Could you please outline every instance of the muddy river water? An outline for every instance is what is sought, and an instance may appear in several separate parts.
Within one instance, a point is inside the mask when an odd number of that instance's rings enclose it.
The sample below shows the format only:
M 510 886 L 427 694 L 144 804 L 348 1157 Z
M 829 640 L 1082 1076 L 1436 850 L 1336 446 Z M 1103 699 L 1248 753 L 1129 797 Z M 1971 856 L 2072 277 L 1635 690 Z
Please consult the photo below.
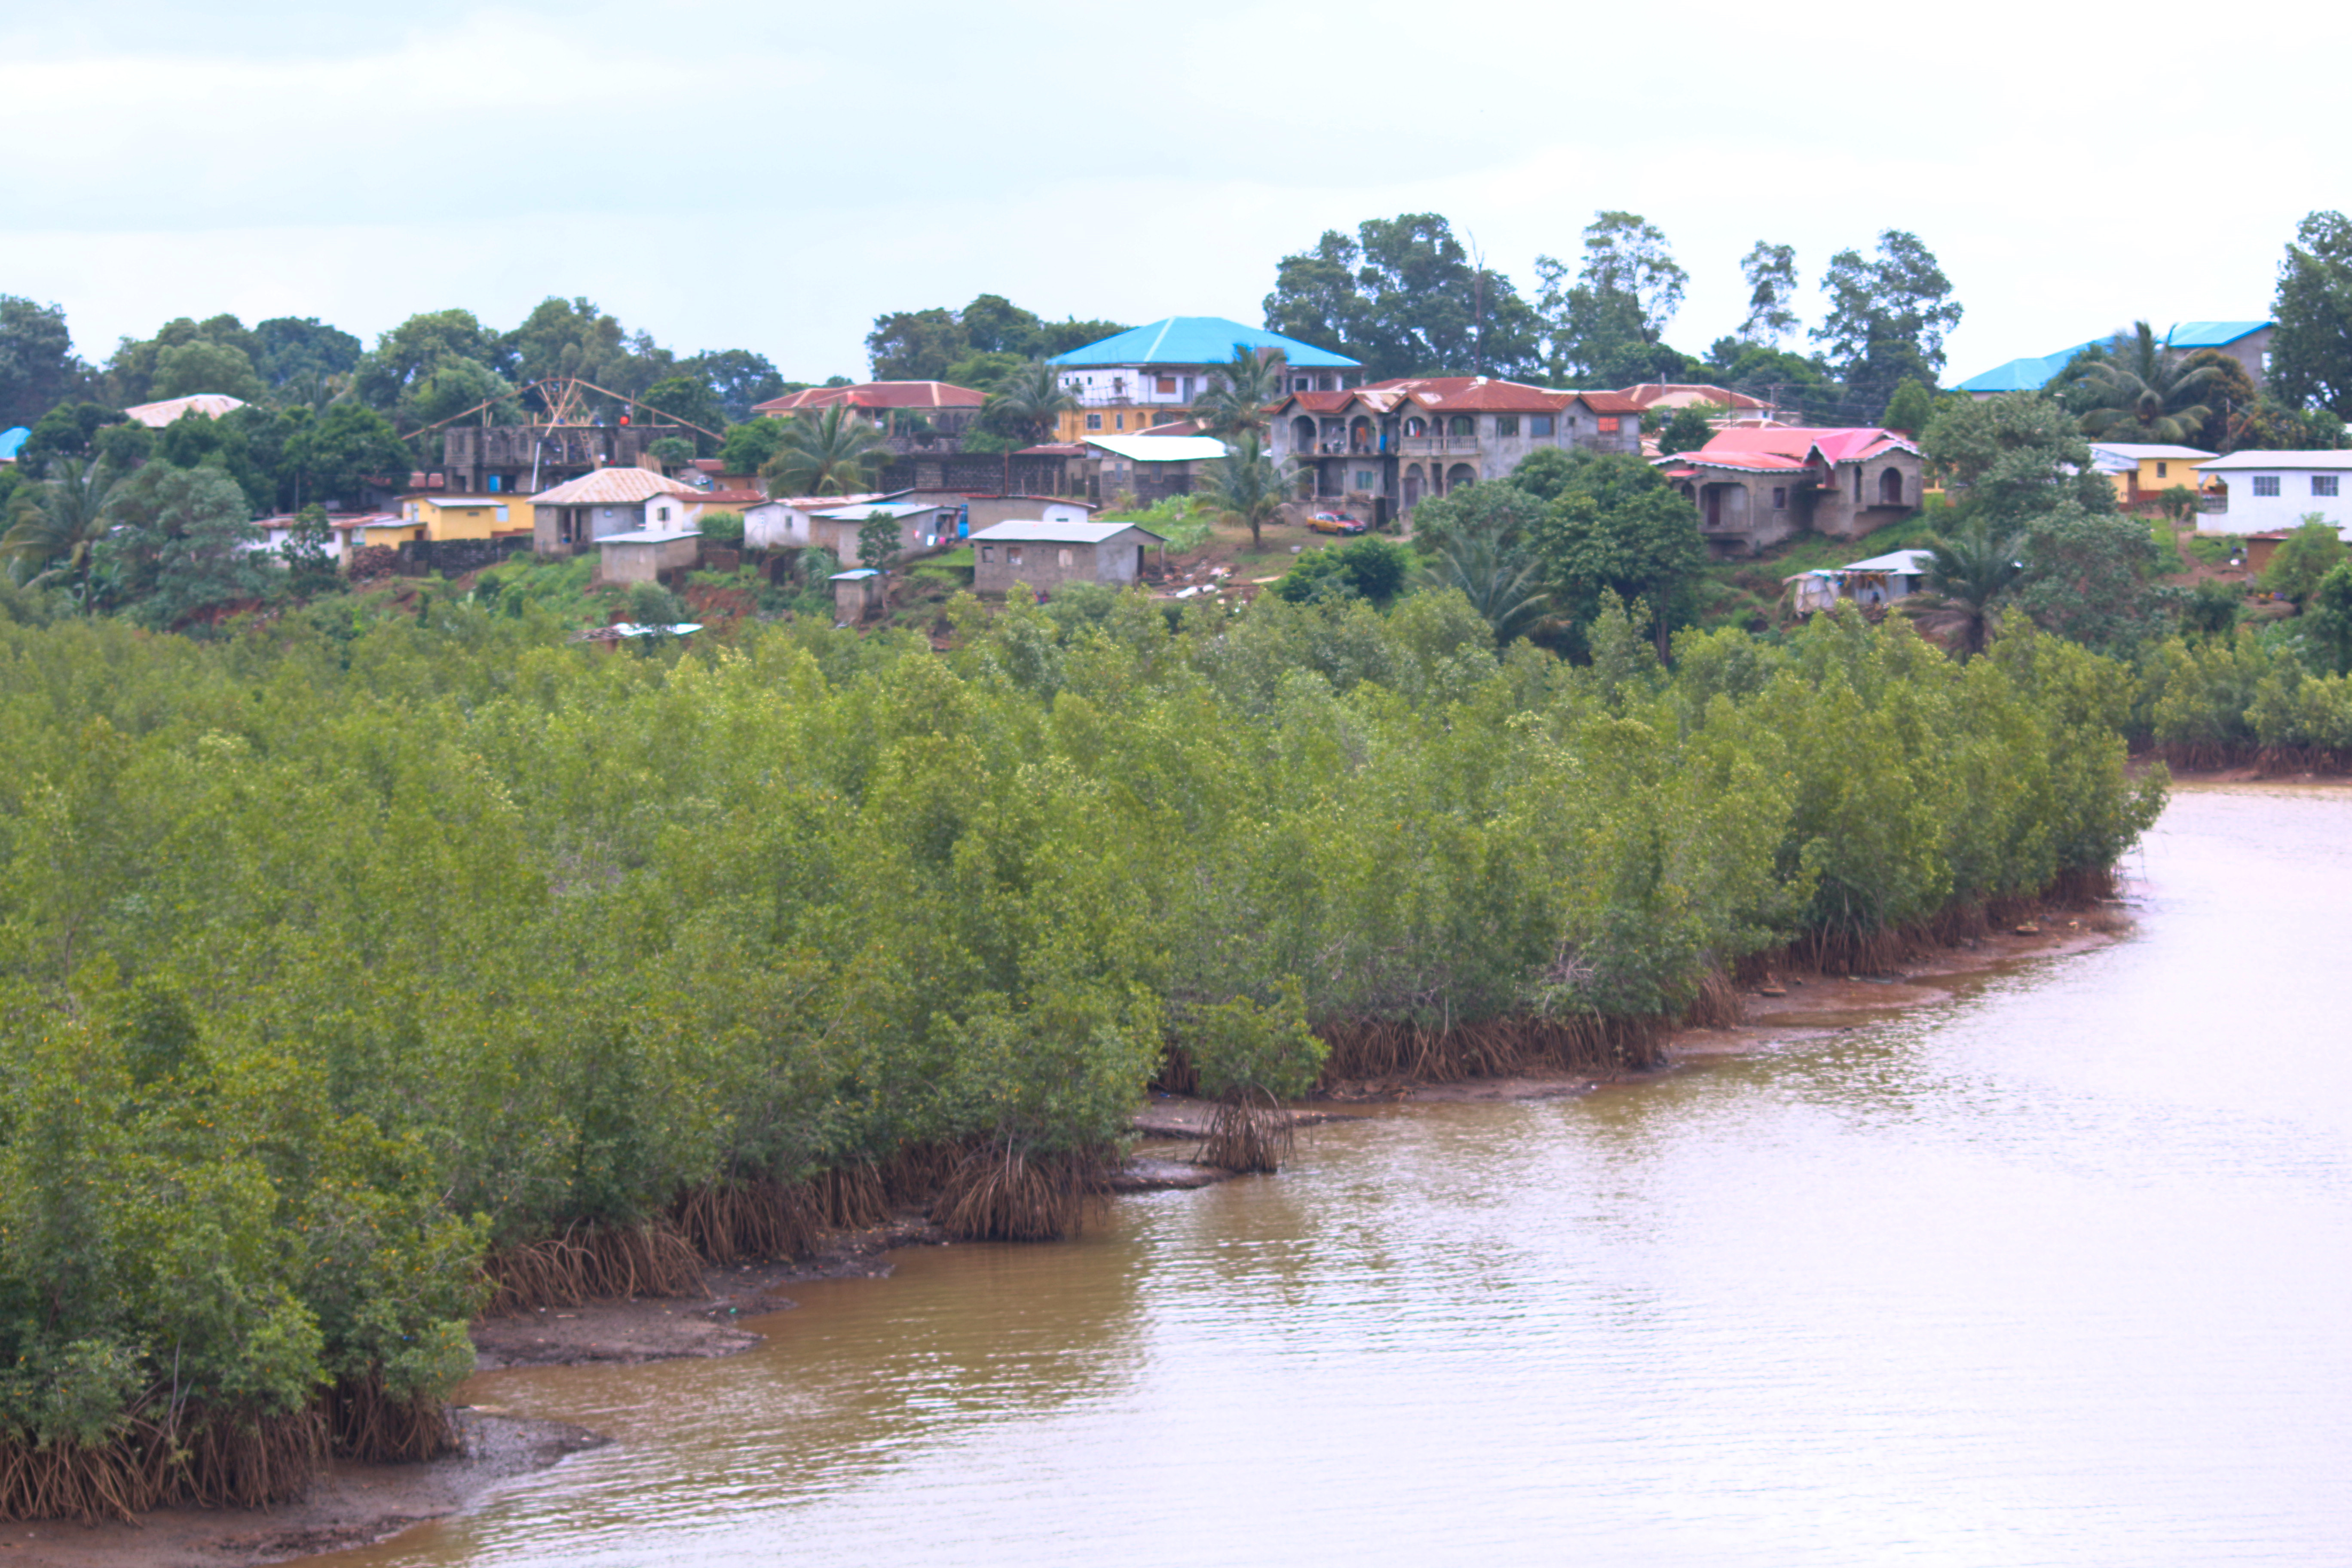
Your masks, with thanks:
M 732 1360 L 489 1373 L 468 1386 L 475 1402 L 594 1426 L 621 1441 L 509 1485 L 470 1513 L 321 1562 L 342 1564 L 1099 1563 L 2082 1564 L 2352 1563 L 2352 790 L 2185 790 L 2128 869 L 2137 929 L 2117 944 L 1992 977 L 1948 1005 L 1573 1100 L 1400 1109 L 1302 1131 L 1297 1165 L 1276 1177 L 1119 1200 L 1102 1226 L 1070 1245 L 903 1250 L 894 1278 L 793 1286 L 799 1310 L 755 1322 L 770 1342 Z

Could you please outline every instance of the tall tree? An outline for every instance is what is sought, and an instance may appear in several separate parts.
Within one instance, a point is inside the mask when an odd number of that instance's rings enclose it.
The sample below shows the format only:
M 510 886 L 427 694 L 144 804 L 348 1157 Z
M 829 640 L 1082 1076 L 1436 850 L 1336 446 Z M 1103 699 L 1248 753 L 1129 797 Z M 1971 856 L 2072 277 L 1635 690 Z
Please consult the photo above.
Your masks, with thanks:
M 1985 650 L 2000 605 L 2012 593 L 2024 574 L 2025 536 L 2021 532 L 1993 532 L 1980 516 L 1949 535 L 1931 537 L 1925 545 L 1929 553 L 1922 577 L 1924 592 L 1903 599 L 1901 607 L 1927 630 L 1957 633 L 1962 657 L 1971 657 Z
M 2095 438 L 2162 444 L 2186 443 L 2199 437 L 2215 412 L 2204 397 L 2216 374 L 2210 365 L 2189 367 L 2185 357 L 2157 339 L 2148 321 L 2137 322 L 2134 335 L 2115 341 L 2107 356 L 2086 365 L 2077 383 L 2084 407 L 2080 421 L 2083 433 Z
M 382 412 L 392 413 L 401 408 L 414 388 L 448 360 L 464 360 L 494 375 L 506 357 L 498 335 L 488 331 L 469 310 L 452 309 L 415 315 L 381 335 L 374 349 L 365 355 L 353 374 L 353 390 L 358 396 Z
M 1841 373 L 1854 400 L 1874 411 L 1882 409 L 1902 380 L 1907 376 L 1933 388 L 1945 362 L 1945 339 L 1962 319 L 1963 307 L 1951 299 L 1951 286 L 1933 254 L 1911 233 L 1890 229 L 1880 234 L 1875 258 L 1867 258 L 1853 248 L 1836 253 L 1822 285 L 1831 303 L 1824 323 L 1811 334 Z
M 784 426 L 773 455 L 761 471 L 773 495 L 791 497 L 852 493 L 868 489 L 892 457 L 885 434 L 837 404 L 820 412 L 797 415 Z
M 1042 361 L 1031 361 L 1008 374 L 990 395 L 982 409 L 982 420 L 1001 435 L 1030 445 L 1047 439 L 1055 427 L 1060 415 L 1077 406 L 1075 397 L 1063 386 L 1058 372 Z
M 1583 258 L 1572 283 L 1567 264 L 1550 256 L 1538 256 L 1536 266 L 1540 286 L 1537 307 L 1549 342 L 1548 369 L 1554 379 L 1645 379 L 1663 363 L 1670 373 L 1680 371 L 1681 354 L 1664 362 L 1652 351 L 1663 346 L 1664 330 L 1678 310 L 1686 288 L 1688 273 L 1673 258 L 1664 233 L 1637 214 L 1604 210 L 1583 230 Z
M 894 312 L 877 316 L 866 342 L 873 380 L 881 381 L 944 381 L 948 367 L 971 351 L 971 338 L 956 312 L 943 307 L 927 310 Z
M 1191 412 L 1205 433 L 1229 438 L 1248 431 L 1264 435 L 1270 424 L 1269 407 L 1281 397 L 1286 362 L 1279 351 L 1262 352 L 1237 345 L 1230 362 L 1211 370 Z
M 2025 566 L 2010 590 L 2011 599 L 2043 628 L 2105 652 L 2127 656 L 2164 626 L 2168 595 L 2147 583 L 2160 563 L 2158 549 L 2144 520 L 2117 514 L 2114 489 L 2094 467 L 2075 421 L 2055 399 L 2041 394 L 2016 394 L 1983 401 L 1947 400 L 1931 421 L 1920 442 L 1928 459 L 1948 473 L 1966 526 L 1981 522 L 1991 537 L 2022 538 Z
M 784 379 L 767 358 L 748 350 L 707 351 L 679 363 L 679 374 L 698 378 L 709 387 L 730 423 L 751 418 L 752 405 L 783 395 L 788 389 Z
M 1800 286 L 1793 246 L 1770 244 L 1759 239 L 1740 261 L 1741 273 L 1749 289 L 1748 311 L 1738 336 L 1744 343 L 1776 349 L 1800 323 L 1792 304 Z
M 1225 455 L 1210 465 L 1202 494 L 1227 521 L 1245 525 L 1250 531 L 1254 548 L 1262 548 L 1262 528 L 1276 518 L 1289 491 L 1292 480 L 1265 451 L 1258 434 L 1247 431 L 1228 444 Z
M 103 460 L 62 458 L 51 465 L 47 478 L 37 485 L 21 488 L 12 499 L 6 534 L 0 538 L 0 552 L 9 555 L 17 580 L 35 584 L 66 574 L 78 578 L 79 605 L 85 616 L 92 612 L 91 574 L 95 553 L 113 525 L 117 478 Z
M 73 354 L 71 339 L 62 308 L 12 295 L 0 295 L 0 428 L 32 426 L 50 408 L 86 393 L 93 379 L 90 369 Z
M 1694 587 L 1708 556 L 1696 506 L 1641 458 L 1621 455 L 1588 456 L 1533 531 L 1532 546 L 1577 623 L 1588 623 L 1599 611 L 1604 592 L 1645 602 L 1652 614 L 1654 636 L 1663 657 L 1674 626 L 1691 618 Z
M 648 386 L 642 395 L 642 407 L 648 418 L 680 421 L 700 429 L 688 429 L 684 438 L 693 443 L 696 456 L 717 457 L 724 439 L 729 421 L 720 401 L 706 382 L 698 376 L 680 375 L 666 378 Z
M 2291 406 L 2315 402 L 2346 419 L 2352 419 L 2352 221 L 2337 211 L 2314 211 L 2303 219 L 2281 265 L 2273 311 L 2277 324 L 2271 343 L 2270 390 Z
M 252 332 L 260 352 L 253 363 L 266 384 L 275 390 L 298 381 L 322 382 L 331 377 L 348 377 L 356 368 L 365 348 L 358 337 L 313 318 L 279 317 L 257 322 Z
M 228 475 L 211 466 L 183 468 L 159 461 L 149 465 L 122 487 L 117 503 L 124 523 L 110 533 L 100 552 L 120 571 L 126 590 L 135 597 L 131 614 L 150 626 L 167 629 L 205 612 L 267 595 L 275 570 L 259 546 L 267 537 L 251 522 L 246 497 Z
M 1337 230 L 1327 231 L 1310 249 L 1279 261 L 1275 289 L 1263 303 L 1268 330 L 1324 346 L 1335 346 L 1364 363 L 1366 377 L 1482 374 L 1507 377 L 1534 374 L 1540 366 L 1536 313 L 1501 272 L 1476 265 L 1442 215 L 1424 213 L 1362 222 L 1354 239 Z

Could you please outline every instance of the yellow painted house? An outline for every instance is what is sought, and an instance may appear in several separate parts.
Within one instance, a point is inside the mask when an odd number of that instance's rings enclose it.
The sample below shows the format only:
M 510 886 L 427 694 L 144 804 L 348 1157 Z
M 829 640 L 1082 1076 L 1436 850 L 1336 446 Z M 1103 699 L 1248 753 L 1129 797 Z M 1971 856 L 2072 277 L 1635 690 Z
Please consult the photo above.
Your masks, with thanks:
M 2157 501 L 2168 489 L 2178 486 L 2196 491 L 2205 488 L 2205 481 L 2196 470 L 2197 464 L 2210 461 L 2215 455 L 2184 446 L 2095 442 L 2091 444 L 2095 466 L 2106 476 L 2116 491 L 2119 506 L 2128 509 Z
M 416 533 L 408 535 L 434 542 L 485 539 L 530 534 L 533 527 L 533 507 L 528 499 L 506 494 L 476 495 L 414 494 L 402 500 L 400 516 L 403 522 L 420 525 Z M 376 531 L 371 528 L 371 543 Z

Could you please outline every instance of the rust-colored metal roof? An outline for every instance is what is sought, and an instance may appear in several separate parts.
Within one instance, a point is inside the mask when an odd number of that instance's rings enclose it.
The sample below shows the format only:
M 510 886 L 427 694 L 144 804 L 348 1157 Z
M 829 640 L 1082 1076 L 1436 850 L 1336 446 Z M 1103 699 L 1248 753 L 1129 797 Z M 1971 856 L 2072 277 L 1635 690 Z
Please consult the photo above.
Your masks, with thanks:
M 751 411 L 755 415 L 786 415 L 841 405 L 864 409 L 927 408 L 978 408 L 986 402 L 986 393 L 938 381 L 901 381 L 862 384 L 848 386 L 810 388 L 755 405 Z
M 729 508 L 757 505 L 769 499 L 757 489 L 714 489 L 694 492 L 704 505 Z
M 1081 443 L 1047 443 L 1019 449 L 1012 455 L 1081 458 L 1087 456 L 1087 447 Z
M 614 505 L 638 504 L 657 495 L 669 495 L 698 500 L 703 493 L 641 467 L 617 466 L 601 468 L 529 498 L 534 505 Z

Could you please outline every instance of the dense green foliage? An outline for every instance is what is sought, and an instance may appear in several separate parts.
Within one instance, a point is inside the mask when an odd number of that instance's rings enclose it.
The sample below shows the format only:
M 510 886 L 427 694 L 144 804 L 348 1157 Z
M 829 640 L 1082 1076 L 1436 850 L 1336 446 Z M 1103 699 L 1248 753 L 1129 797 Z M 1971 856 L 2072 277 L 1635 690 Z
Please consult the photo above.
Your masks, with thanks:
M 2162 788 L 2126 783 L 2118 737 L 2131 687 L 2122 668 L 2021 627 L 1963 667 L 1895 626 L 1824 616 L 1780 651 L 1735 634 L 1684 635 L 1669 678 L 1630 618 L 1606 604 L 1587 668 L 1520 645 L 1498 658 L 1486 624 L 1456 595 L 1182 613 L 1106 592 L 988 616 L 961 600 L 960 650 L 805 625 L 753 629 L 738 646 L 618 657 L 563 647 L 520 591 L 366 625 L 324 608 L 204 645 L 104 620 L 0 625 L 0 725 L 14 765 L 0 782 L 0 1426 L 25 1440 L 94 1441 L 143 1401 L 268 1414 L 351 1379 L 431 1393 L 457 1373 L 480 1246 L 653 1215 L 699 1184 L 794 1178 L 920 1145 L 987 1139 L 1045 1155 L 1108 1146 L 1171 1043 L 1223 1086 L 1295 1093 L 1316 1059 L 1296 1023 L 1662 1014 L 1685 1005 L 1708 970 L 1808 932 L 1869 932 L 2109 864 L 2147 823 Z

